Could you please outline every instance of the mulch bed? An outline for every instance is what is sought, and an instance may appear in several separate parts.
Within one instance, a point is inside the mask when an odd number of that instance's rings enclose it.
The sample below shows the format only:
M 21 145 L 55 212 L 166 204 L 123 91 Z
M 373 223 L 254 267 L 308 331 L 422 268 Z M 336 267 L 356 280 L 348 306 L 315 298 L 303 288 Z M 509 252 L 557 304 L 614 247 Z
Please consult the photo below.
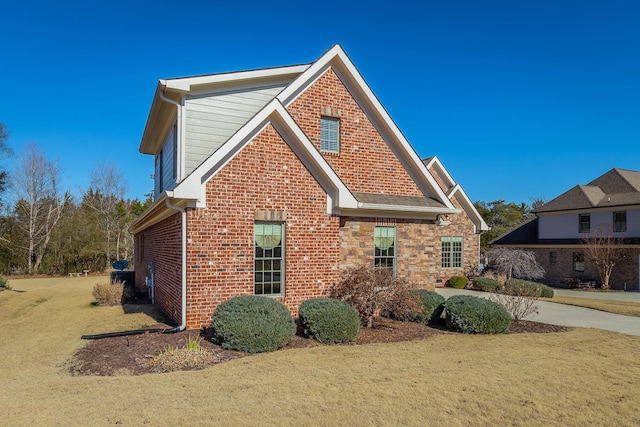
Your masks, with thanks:
M 193 370 L 251 355 L 243 352 L 226 350 L 210 341 L 210 334 L 208 330 L 186 331 L 171 334 L 153 333 L 91 340 L 87 345 L 76 352 L 66 368 L 72 375 L 96 375 L 100 376 L 121 375 L 136 375 L 166 372 L 178 370 Z M 443 324 L 431 326 L 416 323 L 402 322 L 384 318 L 375 318 L 374 328 L 362 328 L 354 343 L 341 345 L 363 345 L 375 343 L 386 343 L 426 339 L 437 335 L 457 333 L 448 331 Z M 511 325 L 510 333 L 542 333 L 566 331 L 571 328 L 528 321 L 520 321 Z M 315 341 L 296 334 L 294 341 L 284 348 L 300 348 L 323 345 Z M 199 339 L 200 351 L 187 351 L 185 348 L 190 340 Z M 160 329 L 168 325 L 155 325 Z

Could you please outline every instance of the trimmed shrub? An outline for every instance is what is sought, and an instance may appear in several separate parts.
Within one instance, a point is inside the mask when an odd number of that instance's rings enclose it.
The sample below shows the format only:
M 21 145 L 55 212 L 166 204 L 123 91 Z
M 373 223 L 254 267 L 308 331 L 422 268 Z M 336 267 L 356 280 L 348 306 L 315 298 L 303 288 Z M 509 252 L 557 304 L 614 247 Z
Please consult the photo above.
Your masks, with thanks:
M 467 278 L 463 276 L 454 276 L 449 279 L 449 286 L 457 289 L 463 289 L 469 282 L 468 278 Z
M 328 298 L 315 298 L 304 301 L 299 308 L 299 315 L 300 321 L 306 335 L 324 344 L 329 344 L 353 341 L 360 330 L 360 318 L 358 312 L 346 302 Z
M 267 297 L 254 295 L 234 297 L 221 303 L 214 311 L 211 326 L 214 341 L 226 349 L 243 351 L 253 353 L 273 351 L 292 342 L 296 331 L 296 324 L 287 307 L 275 300 Z
M 423 289 L 413 289 L 406 292 L 406 294 L 419 300 L 420 304 L 416 306 L 415 304 L 394 307 L 387 313 L 388 317 L 403 321 L 408 321 L 426 324 L 440 317 L 443 311 L 443 304 L 446 299 L 436 292 Z
M 553 288 L 543 284 L 517 279 L 510 279 L 505 282 L 502 292 L 509 295 L 518 295 L 524 292 L 521 288 L 525 287 L 529 289 L 525 293 L 529 295 L 538 291 L 539 297 L 546 298 L 553 298 L 554 294 Z
M 0 291 L 5 290 L 12 290 L 12 288 L 8 281 L 5 277 L 1 276 L 0 277 Z
M 473 279 L 472 283 L 473 289 L 486 292 L 494 292 L 500 289 L 500 285 L 498 281 L 490 278 L 484 277 L 478 277 Z
M 511 316 L 504 307 L 497 303 L 486 299 L 468 295 L 455 295 L 446 300 L 444 304 L 445 316 L 448 326 L 452 329 L 465 333 L 490 334 L 507 333 L 512 320 Z

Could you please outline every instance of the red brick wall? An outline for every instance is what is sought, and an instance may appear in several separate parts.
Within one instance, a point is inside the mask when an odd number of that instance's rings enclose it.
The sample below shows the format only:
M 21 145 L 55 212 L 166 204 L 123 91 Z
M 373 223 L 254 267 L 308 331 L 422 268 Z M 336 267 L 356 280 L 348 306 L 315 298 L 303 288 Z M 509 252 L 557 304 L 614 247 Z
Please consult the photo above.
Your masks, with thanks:
M 268 126 L 214 177 L 207 183 L 207 208 L 188 212 L 188 277 L 187 322 L 188 328 L 199 328 L 204 325 L 208 326 L 214 309 L 219 303 L 233 296 L 253 294 L 254 256 L 253 239 L 256 210 L 286 215 L 285 244 L 285 297 L 277 299 L 284 303 L 297 315 L 297 308 L 305 299 L 325 295 L 327 288 L 339 278 L 339 218 L 326 214 L 326 193 L 310 174 L 272 126 Z
M 181 215 L 177 213 L 154 225 L 135 236 L 135 248 L 136 260 L 135 277 L 136 287 L 143 289 L 145 277 L 149 276 L 149 264 L 154 261 L 155 267 L 155 302 L 166 315 L 176 324 L 181 323 L 181 220 Z
M 420 190 L 361 109 L 333 70 L 331 68 L 289 106 L 288 110 L 302 129 L 318 149 L 320 149 L 320 119 L 322 115 L 340 116 L 340 154 L 321 152 L 321 153 L 351 191 L 416 196 L 424 196 Z M 327 115 L 327 109 L 332 113 Z

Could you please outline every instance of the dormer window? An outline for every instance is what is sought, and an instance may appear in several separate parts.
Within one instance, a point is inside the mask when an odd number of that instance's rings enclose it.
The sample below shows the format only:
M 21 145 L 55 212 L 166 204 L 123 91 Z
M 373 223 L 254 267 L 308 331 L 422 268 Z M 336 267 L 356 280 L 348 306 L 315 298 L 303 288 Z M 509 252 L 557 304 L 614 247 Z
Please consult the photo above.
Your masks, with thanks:
M 320 126 L 320 150 L 328 152 L 339 153 L 339 149 L 340 119 L 332 117 L 321 117 Z

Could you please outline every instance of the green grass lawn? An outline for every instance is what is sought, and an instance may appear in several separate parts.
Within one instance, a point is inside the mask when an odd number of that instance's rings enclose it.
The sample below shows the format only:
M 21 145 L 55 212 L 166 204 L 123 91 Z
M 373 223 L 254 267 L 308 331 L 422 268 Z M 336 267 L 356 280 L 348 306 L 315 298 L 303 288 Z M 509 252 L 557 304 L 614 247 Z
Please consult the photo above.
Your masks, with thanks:
M 311 425 L 342 426 L 349 425 L 482 426 L 495 425 L 524 426 L 639 426 L 640 410 L 636 402 L 640 389 L 640 337 L 598 330 L 577 328 L 565 333 L 476 336 L 450 333 L 419 341 L 390 344 L 323 346 L 279 351 L 246 357 L 201 370 L 137 376 L 75 377 L 68 374 L 65 366 L 75 350 L 86 344 L 80 335 L 135 328 L 156 322 L 147 313 L 125 313 L 122 307 L 93 307 L 91 292 L 97 278 L 59 278 L 11 281 L 13 288 L 24 292 L 0 291 L 0 340 L 3 349 L 0 359 L 1 420 L 3 425 L 175 426 L 180 425 Z

